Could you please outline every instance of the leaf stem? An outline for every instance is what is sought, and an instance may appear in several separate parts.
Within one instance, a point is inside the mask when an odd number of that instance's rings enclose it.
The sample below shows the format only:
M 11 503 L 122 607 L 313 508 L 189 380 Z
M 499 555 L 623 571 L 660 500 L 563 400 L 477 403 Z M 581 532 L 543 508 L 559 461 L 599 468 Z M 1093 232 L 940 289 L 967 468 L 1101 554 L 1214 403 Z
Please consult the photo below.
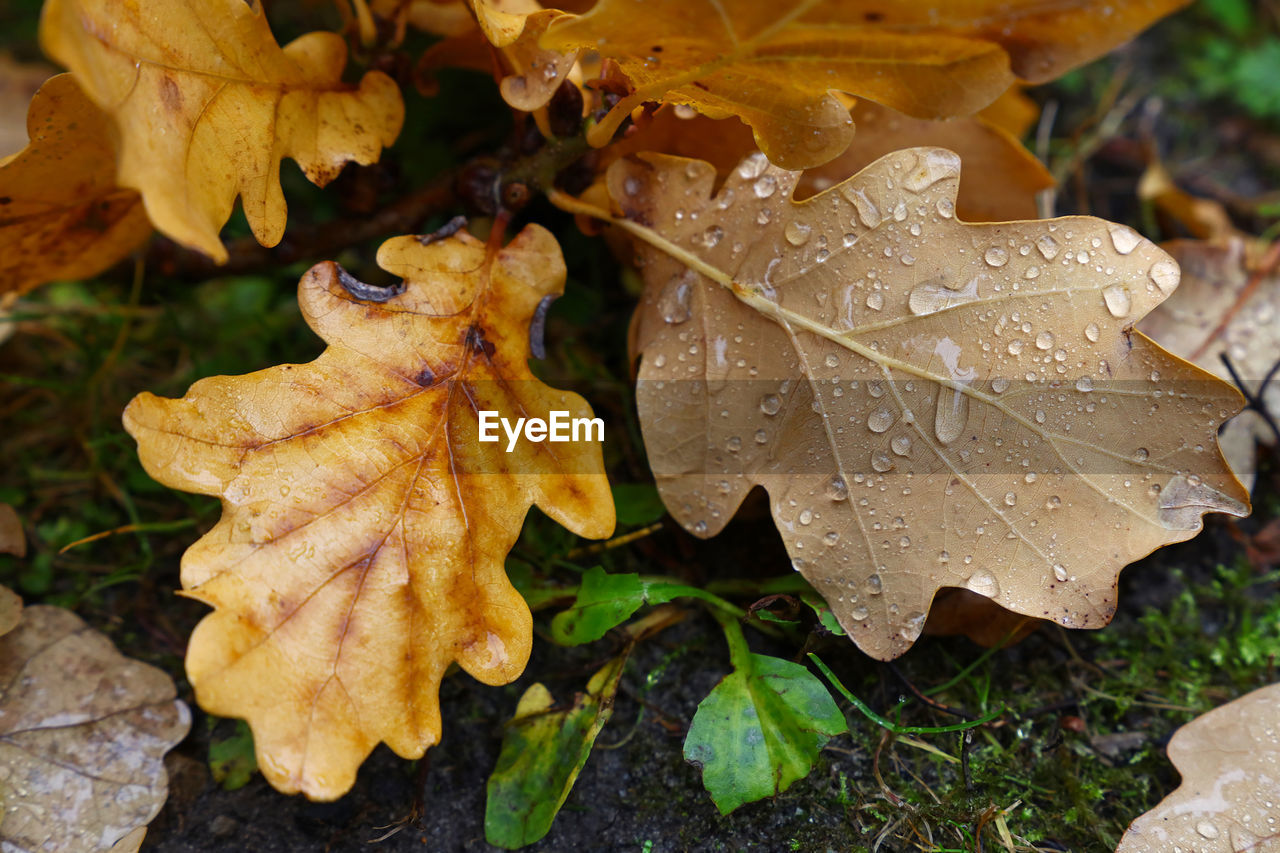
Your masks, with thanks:
M 968 722 L 936 727 L 922 726 L 903 726 L 893 722 L 877 713 L 847 689 L 827 666 L 813 653 L 809 653 L 808 657 L 837 691 L 859 711 L 870 720 L 895 735 L 908 734 L 937 734 L 961 731 L 978 727 L 994 720 L 1003 715 L 1003 709 L 991 712 L 984 716 Z

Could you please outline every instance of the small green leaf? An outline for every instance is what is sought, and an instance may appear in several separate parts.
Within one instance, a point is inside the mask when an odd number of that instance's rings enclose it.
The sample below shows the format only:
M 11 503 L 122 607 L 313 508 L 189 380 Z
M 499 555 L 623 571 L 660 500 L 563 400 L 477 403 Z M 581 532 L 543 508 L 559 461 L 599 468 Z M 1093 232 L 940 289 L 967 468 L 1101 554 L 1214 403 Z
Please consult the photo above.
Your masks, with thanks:
M 208 763 L 212 777 L 224 790 L 233 791 L 243 787 L 257 770 L 256 758 L 252 733 L 248 725 L 242 720 L 235 720 L 235 734 L 224 739 L 211 741 L 208 754 Z
M 739 656 L 735 671 L 724 678 L 698 706 L 684 745 L 684 758 L 702 768 L 703 782 L 722 815 L 746 803 L 781 793 L 797 780 L 808 775 L 819 752 L 831 737 L 848 731 L 846 720 L 824 685 L 803 666 L 770 656 L 749 653 Z
M 618 524 L 622 526 L 635 526 L 651 524 L 666 515 L 666 509 L 654 483 L 641 483 L 639 484 L 613 484 L 612 489 Z
M 551 624 L 551 636 L 557 642 L 568 646 L 590 642 L 600 638 L 611 629 L 624 622 L 643 604 L 660 604 L 682 596 L 706 598 L 707 594 L 702 590 L 675 583 L 645 580 L 636 574 L 610 574 L 597 566 L 584 573 L 576 600 L 570 608 L 556 615 Z
M 838 622 L 832 611 L 823 598 L 815 591 L 809 591 L 800 594 L 801 600 L 811 608 L 818 617 L 822 626 L 831 633 L 838 636 L 845 636 L 846 632 Z
M 507 849 L 516 849 L 545 837 L 586 761 L 598 735 L 610 716 L 627 655 L 623 654 L 609 662 L 590 679 L 586 694 L 577 694 L 571 706 L 556 710 L 549 690 L 540 683 L 532 685 L 520 699 L 515 715 L 507 727 L 496 768 L 488 781 L 485 826 L 488 843 Z

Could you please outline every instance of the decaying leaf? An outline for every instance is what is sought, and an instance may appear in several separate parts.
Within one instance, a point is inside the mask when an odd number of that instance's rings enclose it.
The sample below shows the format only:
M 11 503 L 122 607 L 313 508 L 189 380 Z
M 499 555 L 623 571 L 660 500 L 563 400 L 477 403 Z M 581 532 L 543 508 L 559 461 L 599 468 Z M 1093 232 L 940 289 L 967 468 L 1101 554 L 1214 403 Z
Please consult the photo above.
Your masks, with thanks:
M 804 666 L 774 657 L 749 652 L 739 629 L 727 631 L 734 671 L 721 680 L 698 706 L 684 744 L 684 758 L 702 768 L 703 784 L 723 815 L 746 803 L 781 793 L 797 780 L 807 777 L 821 749 L 831 737 L 847 731 L 847 722 L 826 687 Z
M 152 229 L 136 192 L 115 185 L 114 156 L 108 118 L 83 93 L 71 75 L 65 74 L 48 79 L 33 99 L 26 119 L 31 140 L 25 149 L 0 162 L 0 240 L 0 293 L 22 293 L 50 280 L 90 277 L 119 261 L 146 239 Z
M 1184 271 L 1179 289 L 1141 322 L 1140 329 L 1176 355 L 1188 359 L 1225 380 L 1232 379 L 1222 357 L 1228 357 L 1249 390 L 1260 395 L 1272 416 L 1280 418 L 1280 382 L 1260 389 L 1260 382 L 1280 359 L 1280 274 L 1250 270 L 1243 240 L 1234 240 L 1223 246 L 1194 241 L 1176 241 L 1165 246 Z M 1224 426 L 1220 439 L 1224 453 L 1237 476 L 1251 488 L 1256 475 L 1256 443 L 1273 443 L 1277 438 L 1257 411 L 1247 409 Z
M 790 199 L 798 174 L 777 169 L 759 155 L 744 160 L 715 196 L 710 164 L 655 155 L 613 164 L 607 179 L 636 243 L 647 286 L 634 333 L 641 362 L 636 400 L 649 460 L 669 511 L 688 530 L 703 538 L 720 532 L 752 486 L 763 485 L 794 566 L 822 593 L 853 640 L 870 655 L 884 660 L 902 654 L 919 635 L 935 593 L 942 587 L 968 588 L 1009 610 L 1073 627 L 1100 627 L 1112 617 L 1118 570 L 1161 545 L 1195 536 L 1205 512 L 1247 513 L 1247 494 L 1224 463 L 1216 443 L 1217 426 L 1241 408 L 1239 392 L 1161 349 L 1131 327 L 1176 287 L 1179 270 L 1168 256 L 1129 228 L 1088 217 L 988 225 L 966 224 L 954 216 L 960 162 L 942 149 L 910 149 L 883 158 L 836 187 L 797 204 Z
M 324 186 L 348 161 L 371 164 L 396 137 L 403 121 L 403 103 L 396 83 L 380 71 L 367 72 L 356 89 L 340 81 L 347 54 L 344 40 L 335 33 L 312 32 L 281 48 L 275 41 L 258 0 L 185 0 L 157 5 L 111 0 L 50 0 L 43 8 L 40 37 L 46 53 L 73 71 L 91 100 L 110 113 L 120 140 L 117 183 L 139 190 L 154 225 L 168 236 L 221 261 L 227 257 L 218 235 L 239 195 L 254 236 L 264 245 L 277 245 L 285 229 L 286 207 L 279 180 L 280 158 L 293 157 L 311 181 Z
M 181 401 L 140 395 L 123 415 L 148 473 L 171 487 L 223 497 L 223 518 L 182 559 L 182 581 L 187 594 L 215 607 L 191 636 L 186 668 L 199 703 L 213 714 L 246 718 L 253 730 L 260 769 L 277 789 L 329 800 L 348 790 L 361 761 L 380 740 L 405 757 L 418 757 L 441 737 L 438 684 L 452 661 L 487 684 L 508 683 L 523 671 L 531 645 L 530 610 L 503 573 L 503 562 L 531 504 L 584 537 L 607 537 L 615 520 L 598 441 L 536 442 L 479 441 L 478 411 L 494 411 L 507 418 L 591 417 L 583 398 L 542 385 L 529 371 L 529 323 L 542 300 L 562 292 L 565 270 L 559 248 L 547 230 L 530 225 L 504 249 L 491 249 L 464 232 L 434 243 L 403 236 L 382 244 L 378 264 L 406 280 L 403 287 L 384 290 L 357 282 L 332 262 L 315 266 L 302 280 L 298 296 L 305 319 L 330 347 L 313 362 L 199 381 Z
M 1202 715 L 1175 732 L 1167 747 L 1168 756 L 1182 777 L 1182 785 L 1150 811 L 1133 821 L 1115 853 L 1166 853 L 1179 850 L 1195 853 L 1274 853 L 1280 849 L 1280 736 L 1280 685 L 1270 685 Z
M 90 628 L 67 609 L 35 605 L 24 610 L 20 626 L 0 638 L 0 847 L 6 850 L 102 851 L 127 838 L 131 847 L 117 846 L 114 850 L 137 849 L 142 829 L 159 811 L 167 795 L 167 777 L 162 756 L 185 736 L 190 726 L 190 712 L 176 696 L 173 681 L 160 670 L 121 655 L 106 636 Z
M 596 738 L 613 714 L 613 705 L 628 654 L 613 658 L 590 678 L 585 693 L 578 693 L 567 707 L 557 708 L 549 690 L 539 682 L 526 689 L 504 734 L 502 749 L 488 784 L 485 823 L 487 842 L 511 850 L 544 838 L 589 757 Z
M 1188 0 L 1085 0 L 1066 4 L 1049 0 L 967 0 L 944 3 L 894 3 L 884 0 L 766 3 L 738 0 L 715 3 L 670 0 L 602 0 L 587 14 L 555 23 L 540 43 L 558 51 L 593 50 L 617 62 L 636 90 L 617 105 L 588 138 L 603 146 L 632 109 L 647 101 L 687 104 L 714 118 L 739 117 L 753 128 L 759 148 L 776 164 L 793 170 L 825 163 L 847 148 L 854 129 L 847 111 L 830 92 L 840 91 L 881 103 L 922 119 L 973 114 L 992 102 L 1018 79 L 1041 83 L 1107 51 Z

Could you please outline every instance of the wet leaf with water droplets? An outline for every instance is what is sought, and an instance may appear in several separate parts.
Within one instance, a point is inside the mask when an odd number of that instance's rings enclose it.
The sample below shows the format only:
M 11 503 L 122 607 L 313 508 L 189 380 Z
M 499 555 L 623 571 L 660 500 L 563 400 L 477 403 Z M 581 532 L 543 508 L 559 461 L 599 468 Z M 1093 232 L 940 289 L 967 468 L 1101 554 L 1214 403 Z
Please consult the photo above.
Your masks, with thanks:
M 1174 850 L 1274 853 L 1280 845 L 1280 684 L 1263 687 L 1192 720 L 1174 733 L 1167 747 L 1168 757 L 1182 777 L 1182 785 L 1148 812 L 1134 820 L 1120 841 L 1116 853 L 1167 853 Z
M 1139 328 L 1173 353 L 1188 359 L 1225 380 L 1232 378 L 1221 358 L 1227 355 L 1250 391 L 1260 393 L 1273 417 L 1280 418 L 1280 382 L 1272 382 L 1265 390 L 1257 387 L 1280 356 L 1280 274 L 1261 275 L 1250 292 L 1246 291 L 1252 275 L 1244 242 L 1236 240 L 1223 247 L 1191 240 L 1173 242 L 1166 247 L 1182 267 L 1181 284 L 1177 284 L 1177 265 L 1152 265 L 1150 276 L 1156 285 L 1167 291 L 1170 278 L 1178 286 L 1170 298 L 1139 323 Z M 1226 424 L 1219 440 L 1234 472 L 1251 488 L 1256 475 L 1256 442 L 1272 444 L 1276 438 L 1257 411 L 1246 410 Z
M 589 132 L 593 144 L 604 145 L 632 110 L 648 100 L 688 105 L 715 119 L 736 116 L 750 126 L 761 149 L 776 163 L 789 168 L 805 168 L 829 161 L 847 148 L 855 130 L 847 110 L 831 92 L 842 91 L 925 118 L 971 115 L 994 101 L 1018 79 L 1041 83 L 1109 50 L 1188 0 L 1086 0 L 1048 5 L 1040 0 L 978 0 L 943 4 L 887 3 L 882 0 L 833 0 L 821 3 L 726 0 L 720 3 L 691 3 L 686 0 L 601 0 L 587 14 L 555 23 L 541 40 L 542 46 L 563 51 L 590 50 L 616 62 L 635 89 Z
M 465 232 L 424 246 L 415 236 L 389 239 L 377 254 L 381 267 L 406 279 L 404 291 L 384 302 L 361 302 L 346 289 L 349 276 L 332 262 L 315 266 L 300 281 L 302 314 L 329 346 L 313 363 L 276 366 L 247 376 L 203 378 L 179 401 L 142 394 L 123 415 L 147 472 L 170 487 L 222 497 L 223 517 L 182 559 L 185 594 L 215 607 L 192 635 L 185 666 L 198 700 L 210 713 L 246 719 L 253 729 L 259 767 L 277 789 L 332 800 L 349 789 L 360 763 L 380 740 L 404 757 L 418 758 L 441 737 L 438 684 L 452 661 L 485 683 L 505 684 L 522 673 L 532 643 L 530 610 L 504 574 L 503 563 L 532 504 L 582 536 L 606 537 L 615 524 L 598 441 L 540 442 L 480 442 L 478 411 L 548 419 L 552 410 L 590 418 L 585 400 L 541 383 L 529 371 L 529 324 L 542 298 L 562 292 L 566 267 L 550 232 L 532 224 L 504 248 L 491 249 Z
M 639 367 L 638 408 L 649 459 L 666 504 L 679 522 L 700 537 L 717 534 L 755 484 L 769 490 L 773 515 L 794 564 L 825 597 L 856 644 L 875 657 L 892 658 L 911 646 L 940 587 L 965 588 L 1017 613 L 1074 627 L 1098 627 L 1110 619 L 1119 569 L 1157 547 L 1193 536 L 1205 511 L 1245 514 L 1247 497 L 1216 449 L 1217 426 L 1241 406 L 1236 391 L 1132 331 L 1132 324 L 1167 295 L 1150 273 L 1172 261 L 1149 241 L 1114 235 L 1110 222 L 1088 217 L 975 226 L 954 216 L 960 163 L 940 149 L 912 149 L 889 155 L 843 183 L 799 203 L 790 199 L 798 174 L 753 162 L 748 174 L 732 173 L 714 197 L 712 165 L 656 155 L 615 163 L 608 176 L 612 193 L 627 214 L 647 282 L 636 326 Z M 668 280 L 694 271 L 689 321 L 674 326 L 663 316 L 661 295 Z M 726 237 L 710 249 L 691 238 L 715 215 Z M 767 176 L 777 190 L 761 199 L 748 188 Z M 727 341 L 713 357 L 710 340 Z M 806 225 L 804 242 L 788 238 Z
M 24 609 L 20 626 L 0 637 L 0 849 L 19 851 L 54 850 L 64 853 L 90 853 L 110 849 L 137 849 L 143 827 L 156 816 L 168 795 L 164 754 L 185 737 L 190 726 L 190 711 L 177 699 L 173 681 L 159 669 L 122 656 L 108 638 L 62 607 L 35 606 Z

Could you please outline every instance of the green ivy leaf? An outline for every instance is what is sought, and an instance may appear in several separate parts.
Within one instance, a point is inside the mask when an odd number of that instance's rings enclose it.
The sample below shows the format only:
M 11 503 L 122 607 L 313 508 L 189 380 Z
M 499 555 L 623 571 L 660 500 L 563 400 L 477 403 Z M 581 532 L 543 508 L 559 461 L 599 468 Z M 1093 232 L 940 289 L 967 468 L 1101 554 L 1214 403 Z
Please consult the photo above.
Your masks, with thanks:
M 743 804 L 781 793 L 793 783 L 809 774 L 820 750 L 830 738 L 849 730 L 844 716 L 821 681 L 802 665 L 748 651 L 738 623 L 722 621 L 730 646 L 730 657 L 735 667 L 698 706 L 684 745 L 684 758 L 702 769 L 704 785 L 722 814 L 727 814 Z
M 636 574 L 610 574 L 597 566 L 584 573 L 576 600 L 570 608 L 556 615 L 551 624 L 551 635 L 556 642 L 566 645 L 575 645 L 594 641 L 629 618 L 641 605 L 666 603 L 677 597 L 708 598 L 707 593 L 699 589 L 671 582 L 647 580 Z
M 627 654 L 611 660 L 591 678 L 585 694 L 578 693 L 569 707 L 555 710 L 553 698 L 545 686 L 537 682 L 524 693 L 507 728 L 496 767 L 488 782 L 485 821 L 487 842 L 506 849 L 516 849 L 541 839 L 549 830 L 586 761 L 598 735 L 611 715 Z

